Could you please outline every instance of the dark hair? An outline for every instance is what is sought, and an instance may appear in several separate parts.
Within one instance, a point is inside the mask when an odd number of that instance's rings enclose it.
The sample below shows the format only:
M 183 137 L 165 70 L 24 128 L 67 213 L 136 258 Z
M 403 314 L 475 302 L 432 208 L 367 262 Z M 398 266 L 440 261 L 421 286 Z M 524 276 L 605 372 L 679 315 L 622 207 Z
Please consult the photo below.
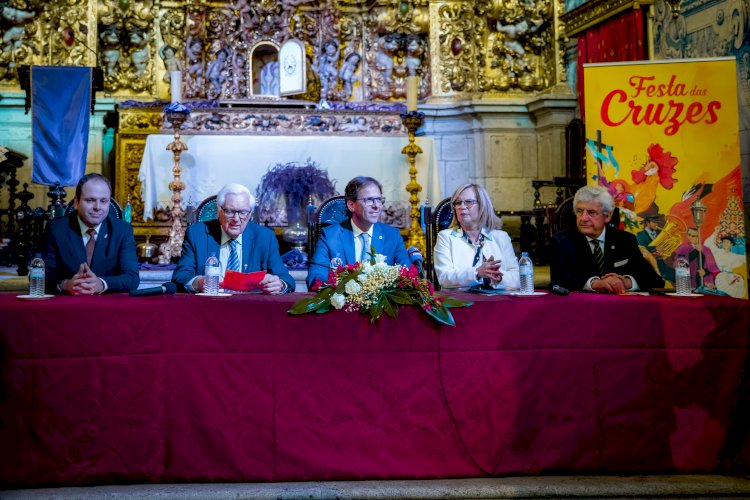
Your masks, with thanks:
M 75 193 L 75 198 L 80 200 L 80 198 L 83 186 L 88 182 L 92 180 L 98 180 L 102 181 L 106 183 L 109 189 L 111 198 L 112 194 L 112 186 L 110 180 L 106 177 L 100 174 L 96 173 L 91 173 L 83 176 L 78 182 L 76 186 Z
M 358 176 L 349 181 L 345 188 L 344 197 L 345 195 L 345 201 L 350 201 L 348 200 L 356 201 L 360 190 L 361 189 L 368 185 L 376 185 L 382 194 L 382 186 L 379 181 L 371 177 L 362 176 Z M 351 213 L 347 206 L 347 215 L 351 216 Z

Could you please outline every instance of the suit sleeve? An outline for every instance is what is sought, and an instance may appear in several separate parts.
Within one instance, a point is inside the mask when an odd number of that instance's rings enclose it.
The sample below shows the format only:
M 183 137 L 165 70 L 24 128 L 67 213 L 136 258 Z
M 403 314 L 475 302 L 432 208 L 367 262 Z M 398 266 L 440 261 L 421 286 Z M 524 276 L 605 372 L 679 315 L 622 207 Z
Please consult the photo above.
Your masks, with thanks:
M 409 267 L 411 266 L 411 260 L 406 250 L 405 243 L 398 228 L 392 227 L 392 235 L 388 235 L 393 241 L 393 253 L 394 263 Z
M 195 229 L 198 225 L 193 225 L 186 231 L 181 250 L 181 256 L 177 266 L 172 276 L 172 282 L 176 284 L 181 291 L 187 291 L 186 286 L 197 274 L 197 260 L 194 237 Z
M 268 241 L 266 261 L 267 271 L 271 274 L 277 276 L 288 285 L 287 286 L 285 292 L 287 293 L 295 291 L 295 282 L 281 258 L 277 239 L 272 231 L 266 230 L 270 233 L 268 236 Z
M 578 268 L 574 244 L 570 238 L 563 233 L 558 233 L 551 238 L 550 259 L 550 265 L 551 281 L 571 290 L 582 291 L 589 277 L 582 276 L 577 270 Z
M 138 288 L 140 280 L 139 276 L 138 263 L 136 252 L 136 246 L 132 227 L 129 224 L 123 223 L 119 230 L 122 234 L 117 251 L 118 266 L 119 274 L 111 276 L 100 276 L 107 284 L 107 292 L 120 292 L 134 290 Z
M 59 269 L 60 253 L 59 245 L 52 229 L 53 221 L 49 221 L 45 230 L 45 247 L 43 257 L 45 264 L 45 285 L 46 293 L 51 294 L 56 294 L 61 293 L 57 287 L 64 278 L 60 276 Z
M 330 267 L 330 246 L 328 241 L 329 235 L 325 228 L 321 232 L 316 244 L 314 253 L 309 262 L 308 275 L 306 281 L 309 290 L 311 290 L 316 279 L 326 283 Z

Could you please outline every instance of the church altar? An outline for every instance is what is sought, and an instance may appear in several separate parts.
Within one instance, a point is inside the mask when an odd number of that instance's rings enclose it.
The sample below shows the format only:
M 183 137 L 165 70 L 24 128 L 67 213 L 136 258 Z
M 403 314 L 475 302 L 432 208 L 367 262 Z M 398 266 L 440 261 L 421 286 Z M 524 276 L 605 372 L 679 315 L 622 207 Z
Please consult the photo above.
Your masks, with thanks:
M 189 148 L 181 154 L 182 179 L 187 187 L 182 192 L 183 206 L 197 206 L 203 199 L 216 193 L 226 183 L 235 182 L 244 183 L 254 194 L 262 177 L 271 166 L 293 162 L 306 164 L 309 159 L 326 171 L 341 195 L 349 179 L 359 175 L 372 176 L 382 183 L 387 207 L 397 202 L 408 208 L 409 193 L 403 188 L 409 183 L 409 168 L 407 157 L 400 152 L 408 142 L 406 137 L 278 136 L 219 135 L 182 135 L 181 139 Z M 174 140 L 172 135 L 153 134 L 148 136 L 139 172 L 142 189 L 143 214 L 144 220 L 152 216 L 154 210 L 171 206 L 171 192 L 168 187 L 172 178 L 173 156 L 165 147 Z M 422 186 L 421 201 L 428 199 L 434 204 L 443 198 L 432 138 L 420 137 L 415 141 L 424 152 L 417 156 L 418 182 Z

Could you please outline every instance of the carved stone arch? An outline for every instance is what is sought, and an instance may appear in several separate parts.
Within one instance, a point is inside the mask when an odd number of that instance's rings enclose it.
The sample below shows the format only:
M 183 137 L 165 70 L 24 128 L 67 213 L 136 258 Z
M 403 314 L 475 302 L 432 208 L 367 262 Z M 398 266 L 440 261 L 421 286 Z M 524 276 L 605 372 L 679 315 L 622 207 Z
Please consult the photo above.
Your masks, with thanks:
M 275 43 L 269 40 L 265 40 L 254 45 L 250 51 L 250 58 L 249 71 L 250 71 L 248 88 L 250 95 L 255 96 L 279 97 L 279 46 Z

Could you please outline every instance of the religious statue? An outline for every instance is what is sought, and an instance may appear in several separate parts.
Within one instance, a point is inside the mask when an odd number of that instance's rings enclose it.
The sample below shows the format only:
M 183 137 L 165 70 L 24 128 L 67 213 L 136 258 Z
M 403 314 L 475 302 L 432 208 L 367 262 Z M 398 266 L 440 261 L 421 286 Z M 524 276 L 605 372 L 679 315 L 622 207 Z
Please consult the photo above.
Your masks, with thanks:
M 216 96 L 220 96 L 222 91 L 222 86 L 226 79 L 226 75 L 224 71 L 229 49 L 226 47 L 222 47 L 218 52 L 215 59 L 209 62 L 206 77 L 212 86 Z
M 394 60 L 393 58 L 399 45 L 398 35 L 394 34 L 389 34 L 379 40 L 377 52 L 375 56 L 375 64 L 377 68 L 383 72 L 383 77 L 386 83 L 390 86 L 392 83 L 392 76 L 394 64 Z
M 148 43 L 150 40 L 150 35 L 142 29 L 138 27 L 133 27 L 129 32 L 129 39 L 132 46 L 130 55 L 133 66 L 135 69 L 135 77 L 140 78 L 147 72 L 150 58 L 150 48 Z
M 176 51 L 172 46 L 165 44 L 159 49 L 159 54 L 164 63 L 166 71 L 163 78 L 163 82 L 169 83 L 171 80 L 171 72 L 176 71 L 182 71 L 182 65 L 180 61 L 176 56 Z
M 202 84 L 203 59 L 202 50 L 202 42 L 200 38 L 190 35 L 188 38 L 186 46 L 186 52 L 188 64 L 188 76 L 192 78 L 195 82 L 196 87 L 199 88 Z
M 319 60 L 318 67 L 318 74 L 321 84 L 321 99 L 327 99 L 330 91 L 334 89 L 337 83 L 338 77 L 338 72 L 337 68 L 339 56 L 339 46 L 337 41 L 330 39 L 325 42 L 322 53 Z
M 405 62 L 408 74 L 408 76 L 416 76 L 421 72 L 421 68 L 425 51 L 424 47 L 424 43 L 420 37 L 412 35 L 407 38 Z
M 99 35 L 102 47 L 102 50 L 100 51 L 103 68 L 107 75 L 114 75 L 120 56 L 120 47 L 119 30 L 115 24 L 105 26 Z
M 362 57 L 358 53 L 353 52 L 346 57 L 340 70 L 339 75 L 343 83 L 344 94 L 342 100 L 346 101 L 351 97 L 354 83 L 360 79 L 356 74 L 358 68 Z

